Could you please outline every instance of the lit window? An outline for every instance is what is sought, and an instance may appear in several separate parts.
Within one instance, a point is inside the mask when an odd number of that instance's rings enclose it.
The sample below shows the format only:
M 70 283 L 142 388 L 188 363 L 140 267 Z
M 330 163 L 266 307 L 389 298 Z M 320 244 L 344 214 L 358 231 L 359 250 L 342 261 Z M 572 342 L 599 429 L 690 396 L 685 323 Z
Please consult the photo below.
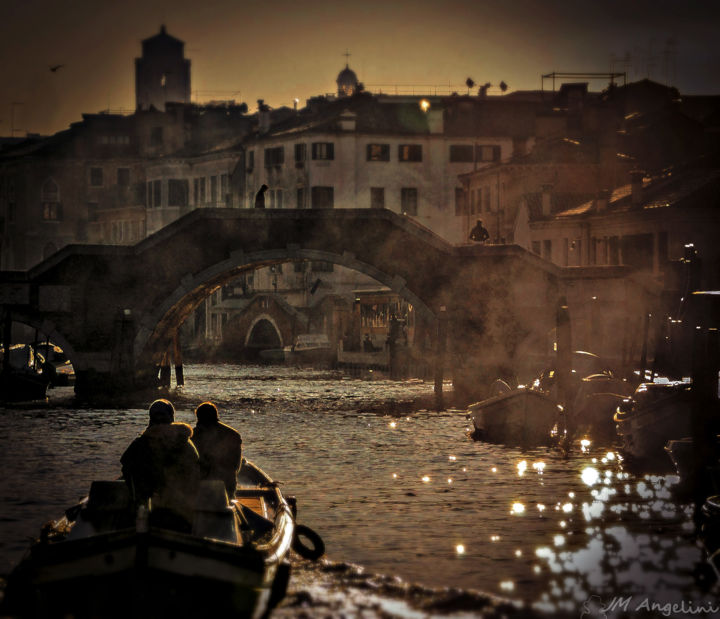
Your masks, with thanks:
M 406 162 L 418 162 L 422 161 L 422 145 L 414 144 L 407 145 L 399 145 L 399 161 Z
M 390 161 L 390 148 L 389 144 L 367 144 L 367 161 Z

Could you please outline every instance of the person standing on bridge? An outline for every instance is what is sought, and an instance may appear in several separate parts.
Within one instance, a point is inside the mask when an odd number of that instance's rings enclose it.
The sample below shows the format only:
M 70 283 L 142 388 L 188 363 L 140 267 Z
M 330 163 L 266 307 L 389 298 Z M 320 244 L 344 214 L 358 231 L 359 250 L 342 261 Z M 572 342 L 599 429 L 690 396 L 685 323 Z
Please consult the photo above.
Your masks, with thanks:
M 265 184 L 263 184 L 257 193 L 255 197 L 255 205 L 254 203 L 255 208 L 259 208 L 264 209 L 265 207 L 265 193 L 269 187 Z
M 470 233 L 469 240 L 481 243 L 485 243 L 489 238 L 489 234 L 488 230 L 484 227 L 481 219 L 478 219 L 476 224 Z
M 240 434 L 233 428 L 219 421 L 218 408 L 211 402 L 204 402 L 197 407 L 195 411 L 197 423 L 193 431 L 193 441 L 199 453 L 202 479 L 213 479 L 223 481 L 229 498 L 233 499 L 235 495 L 238 473 L 242 463 L 242 439 Z

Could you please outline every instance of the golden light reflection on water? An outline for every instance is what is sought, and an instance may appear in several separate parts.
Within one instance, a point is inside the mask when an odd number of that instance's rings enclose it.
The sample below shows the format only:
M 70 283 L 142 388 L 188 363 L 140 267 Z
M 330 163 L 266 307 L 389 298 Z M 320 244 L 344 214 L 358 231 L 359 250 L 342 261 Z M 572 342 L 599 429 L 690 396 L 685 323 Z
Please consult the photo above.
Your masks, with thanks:
M 692 553 L 701 556 L 691 537 L 691 514 L 670 499 L 671 476 L 639 476 L 625 470 L 620 454 L 590 442 L 585 452 L 576 442 L 568 456 L 551 450 L 521 450 L 470 441 L 462 432 L 466 421 L 449 412 L 412 412 L 413 437 L 403 431 L 402 418 L 392 419 L 384 414 L 363 414 L 360 405 L 350 404 L 351 397 L 364 404 L 371 389 L 387 392 L 393 385 L 343 380 L 341 396 L 324 402 L 318 395 L 338 388 L 332 383 L 285 381 L 280 402 L 267 380 L 237 381 L 238 368 L 229 367 L 221 385 L 215 376 L 224 369 L 211 368 L 212 381 L 186 387 L 186 403 L 177 407 L 180 421 L 191 421 L 195 404 L 221 389 L 238 389 L 225 396 L 224 419 L 242 431 L 249 457 L 261 463 L 302 501 L 302 519 L 320 533 L 333 550 L 331 559 L 355 561 L 373 572 L 400 576 L 409 582 L 465 588 L 478 587 L 497 590 L 500 581 L 514 583 L 514 591 L 503 591 L 506 598 L 547 605 L 551 617 L 569 606 L 570 616 L 580 616 L 583 602 L 590 595 L 630 595 L 641 585 L 652 588 L 655 581 L 676 592 L 692 591 Z M 68 432 L 50 434 L 79 440 L 75 453 L 86 453 L 93 424 L 82 425 L 90 413 L 71 411 Z M 137 421 L 108 413 L 91 419 L 111 420 L 114 441 L 125 444 L 139 431 Z M 356 535 L 367 528 L 368 512 L 382 520 L 383 528 L 377 537 Z M 591 465 L 598 473 L 598 482 L 590 486 L 582 480 L 582 471 Z M 103 464 L 103 475 L 117 475 L 117 452 Z M 14 424 L 36 424 L 38 419 L 17 413 L 10 417 Z M 524 461 L 537 475 L 519 475 L 518 463 Z M 522 504 L 525 511 L 507 517 L 513 501 Z M 72 496 L 87 489 L 84 477 L 72 489 Z M 66 470 L 85 470 L 76 461 L 63 463 Z M 288 423 L 288 414 L 303 422 L 301 438 L 298 424 Z M 47 449 L 45 453 L 64 455 L 72 450 Z M 63 508 L 68 496 L 52 496 Z M 417 485 L 423 467 L 428 481 Z M 358 470 L 362 470 L 367 483 L 359 483 Z M 554 545 L 558 534 L 565 540 L 561 546 Z M 370 456 L 378 466 L 365 468 Z M 562 510 L 568 503 L 574 508 L 569 513 Z M 246 402 L 261 402 L 249 410 Z M 331 460 L 332 475 L 324 474 Z M 369 498 L 368 487 L 379 491 Z M 450 486 L 440 480 L 453 479 Z M 144 411 L 137 412 L 144 423 Z
M 598 482 L 600 475 L 596 468 L 592 467 L 585 467 L 581 473 L 581 478 L 584 483 L 589 486 L 592 486 Z
M 524 474 L 527 469 L 528 465 L 526 460 L 521 460 L 517 465 L 518 476 L 522 476 Z
M 457 544 L 455 548 L 457 554 L 460 555 L 464 554 L 465 552 L 465 546 L 462 544 Z
M 511 509 L 511 513 L 516 514 L 521 514 L 525 512 L 525 506 L 523 503 L 519 502 L 515 502 L 514 504 L 513 502 Z

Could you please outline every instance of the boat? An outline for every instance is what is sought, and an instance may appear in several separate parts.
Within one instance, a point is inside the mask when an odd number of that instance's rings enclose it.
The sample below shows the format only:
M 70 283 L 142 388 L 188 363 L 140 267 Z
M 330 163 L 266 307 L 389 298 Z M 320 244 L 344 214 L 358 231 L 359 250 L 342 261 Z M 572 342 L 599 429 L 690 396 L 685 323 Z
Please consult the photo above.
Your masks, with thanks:
M 533 382 L 530 388 L 522 385 L 512 388 L 505 380 L 498 379 L 492 384 L 489 398 L 469 405 L 467 416 L 474 424 L 473 437 L 490 442 L 524 444 L 547 444 L 553 441 L 553 430 L 572 422 L 573 429 L 603 426 L 595 420 L 607 418 L 606 424 L 612 423 L 612 416 L 620 396 L 611 395 L 612 407 L 608 406 L 606 393 L 618 391 L 628 391 L 627 384 L 615 376 L 606 361 L 597 355 L 586 351 L 573 351 L 571 358 L 572 368 L 571 380 L 572 396 L 575 403 L 573 417 L 565 420 L 561 415 L 563 409 L 559 404 L 557 373 L 555 366 L 547 367 Z
M 555 400 L 542 391 L 522 386 L 498 394 L 469 406 L 466 417 L 473 422 L 474 428 L 473 436 L 487 442 L 530 445 L 543 444 L 551 441 L 553 429 L 559 420 L 561 409 Z
M 617 434 L 621 439 L 623 453 L 629 458 L 637 461 L 663 465 L 667 464 L 665 447 L 670 440 L 683 439 L 691 434 L 691 383 L 687 381 L 674 381 L 663 379 L 658 382 L 641 383 L 631 397 L 623 399 L 614 416 Z
M 326 334 L 321 333 L 315 334 L 306 334 L 298 335 L 292 348 L 286 355 L 286 360 L 300 365 L 311 364 L 331 365 L 335 358 L 335 351 Z
M 623 400 L 632 395 L 633 390 L 631 385 L 625 380 L 618 378 L 610 372 L 592 374 L 581 379 L 571 408 L 568 412 L 568 424 L 573 430 L 576 435 L 581 434 L 592 436 L 594 440 L 613 442 L 617 437 L 614 416 L 617 408 Z
M 166 509 L 149 501 L 135 506 L 124 480 L 92 482 L 88 496 L 58 520 L 47 524 L 24 558 L 8 577 L 4 612 L 21 617 L 172 617 L 209 616 L 211 608 L 215 616 L 264 617 L 284 597 L 289 579 L 288 554 L 294 543 L 294 510 L 270 477 L 246 459 L 238 476 L 238 490 L 233 500 L 228 501 L 223 481 L 203 480 L 197 494 L 191 532 L 172 527 Z
M 17 344 L 10 347 L 6 354 L 5 350 L 0 347 L 0 358 L 3 362 L 0 372 L 0 401 L 13 403 L 42 401 L 46 400 L 50 377 L 47 372 L 41 370 L 44 359 L 35 353 L 31 345 L 24 344 Z

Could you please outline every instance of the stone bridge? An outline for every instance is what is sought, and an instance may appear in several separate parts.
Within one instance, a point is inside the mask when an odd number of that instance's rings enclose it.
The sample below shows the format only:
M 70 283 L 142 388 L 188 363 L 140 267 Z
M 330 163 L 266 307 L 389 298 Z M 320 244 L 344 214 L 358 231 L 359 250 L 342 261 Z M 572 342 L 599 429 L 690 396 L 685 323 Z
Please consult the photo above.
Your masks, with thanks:
M 452 246 L 413 220 L 384 209 L 300 210 L 197 209 L 134 246 L 70 245 L 27 272 L 0 272 L 0 302 L 14 320 L 36 327 L 65 350 L 75 367 L 77 394 L 154 388 L 162 356 L 172 348 L 174 336 L 182 323 L 212 291 L 247 270 L 291 260 L 329 261 L 368 274 L 405 298 L 424 316 L 438 322 L 438 333 L 447 335 L 447 344 L 434 347 L 443 352 L 445 375 L 454 379 L 457 388 L 469 389 L 485 375 L 492 376 L 500 365 L 513 364 L 535 344 L 544 348 L 544 336 L 554 324 L 558 269 L 517 246 Z

